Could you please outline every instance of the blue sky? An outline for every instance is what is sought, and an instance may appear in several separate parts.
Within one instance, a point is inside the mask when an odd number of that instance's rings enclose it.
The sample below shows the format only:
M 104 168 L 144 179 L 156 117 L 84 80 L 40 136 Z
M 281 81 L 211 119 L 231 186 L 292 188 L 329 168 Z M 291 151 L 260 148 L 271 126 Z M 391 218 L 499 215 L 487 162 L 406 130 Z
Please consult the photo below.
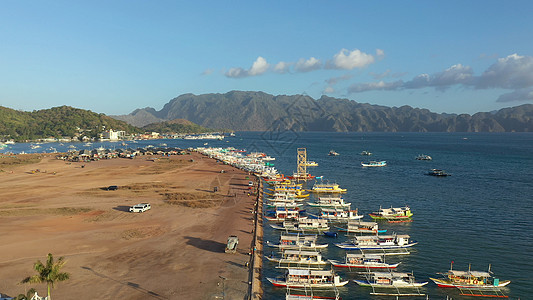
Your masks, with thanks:
M 472 113 L 499 109 L 533 102 L 533 1 L 260 1 L 50 1 L 4 0 L 0 12 L 0 106 L 28 111 L 66 105 L 107 114 L 127 114 L 137 108 L 152 107 L 158 110 L 171 99 L 182 94 L 225 93 L 232 90 L 261 91 L 276 95 L 306 94 L 316 99 L 322 95 L 387 106 L 409 105 L 441 113 Z

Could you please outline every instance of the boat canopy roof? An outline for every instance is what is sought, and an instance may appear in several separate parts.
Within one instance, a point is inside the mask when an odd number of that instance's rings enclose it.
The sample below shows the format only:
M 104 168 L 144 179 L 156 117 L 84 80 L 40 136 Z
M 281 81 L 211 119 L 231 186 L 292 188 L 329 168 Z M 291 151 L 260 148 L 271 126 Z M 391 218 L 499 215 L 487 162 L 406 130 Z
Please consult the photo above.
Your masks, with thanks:
M 471 276 L 476 277 L 491 277 L 491 276 L 488 272 L 480 271 L 465 271 L 449 270 L 449 273 L 455 276 L 467 277 Z
M 378 259 L 382 259 L 383 257 L 383 255 L 379 254 L 370 254 L 352 253 L 347 253 L 346 256 L 346 258 L 361 258 Z
M 375 222 L 363 221 L 355 220 L 351 220 L 349 221 L 348 222 L 348 226 L 374 226 L 378 224 Z
M 280 240 L 293 241 L 314 241 L 317 239 L 317 235 L 309 235 L 305 236 L 299 235 L 281 235 L 281 236 Z
M 332 270 L 319 270 L 299 269 L 288 269 L 288 274 L 291 275 L 306 276 L 304 275 L 324 276 L 330 276 L 334 273 L 333 272 Z
M 412 275 L 410 273 L 392 272 L 372 272 L 371 275 L 375 277 L 386 278 L 390 278 L 407 277 Z
M 291 250 L 286 250 L 282 253 L 285 255 L 294 255 L 311 256 L 318 256 L 320 253 L 316 251 L 309 251 Z

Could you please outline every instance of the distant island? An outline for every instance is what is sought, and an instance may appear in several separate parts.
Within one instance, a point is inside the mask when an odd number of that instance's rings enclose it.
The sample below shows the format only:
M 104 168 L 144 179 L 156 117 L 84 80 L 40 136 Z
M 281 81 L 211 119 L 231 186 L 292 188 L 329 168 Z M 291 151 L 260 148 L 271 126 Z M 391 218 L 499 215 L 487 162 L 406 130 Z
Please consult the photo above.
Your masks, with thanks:
M 159 111 L 149 107 L 135 110 L 131 114 L 111 117 L 139 127 L 152 123 L 177 119 L 185 119 L 208 128 L 226 128 L 238 131 L 268 131 L 283 130 L 306 131 L 359 132 L 533 132 L 533 104 L 528 104 L 504 109 L 494 112 L 480 112 L 473 115 L 465 114 L 438 114 L 425 109 L 414 108 L 409 106 L 393 107 L 366 104 L 346 99 L 340 99 L 324 96 L 317 100 L 305 95 L 280 95 L 276 96 L 261 92 L 233 91 L 223 94 L 205 94 L 201 95 L 185 94 L 171 100 Z

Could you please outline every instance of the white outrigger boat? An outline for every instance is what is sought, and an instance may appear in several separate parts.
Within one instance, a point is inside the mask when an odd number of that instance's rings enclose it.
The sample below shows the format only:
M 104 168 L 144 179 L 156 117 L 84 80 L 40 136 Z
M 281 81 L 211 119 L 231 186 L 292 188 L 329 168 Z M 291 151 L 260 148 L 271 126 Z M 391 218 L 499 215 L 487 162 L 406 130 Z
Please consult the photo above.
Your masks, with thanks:
M 411 247 L 419 243 L 415 241 L 410 241 L 410 236 L 405 234 L 399 235 L 394 234 L 394 235 L 381 235 L 371 236 L 355 236 L 351 242 L 339 243 L 335 244 L 337 247 L 348 250 L 380 250 L 395 249 L 406 248 Z
M 303 206 L 303 203 L 290 202 L 276 201 L 270 201 L 266 203 L 267 207 L 274 208 L 279 208 L 294 209 Z
M 328 224 L 328 220 L 322 219 L 306 218 L 308 219 L 301 219 L 297 220 L 285 221 L 280 225 L 275 224 L 271 224 L 271 227 L 278 230 L 291 231 L 295 231 L 304 233 L 305 232 L 314 232 L 319 231 L 317 232 L 326 231 L 330 229 Z
M 364 215 L 358 215 L 358 210 L 345 210 L 337 208 L 322 208 L 319 217 L 325 219 L 326 219 L 332 222 L 347 222 L 351 220 L 358 220 L 364 217 L 362 216 Z
M 375 234 L 384 233 L 387 231 L 386 229 L 382 230 L 379 229 L 379 227 L 378 223 L 374 222 L 370 222 L 358 220 L 353 220 L 355 221 L 348 221 L 347 225 L 345 228 L 337 227 L 337 228 L 340 232 L 344 232 L 349 235 L 350 234 Z
M 382 167 L 387 166 L 387 165 L 386 161 L 371 161 L 367 162 L 361 162 L 361 166 L 364 167 Z
M 308 203 L 309 206 L 316 207 L 323 207 L 344 208 L 348 209 L 351 205 L 351 203 L 346 203 L 342 197 L 334 197 L 328 196 L 330 197 L 320 197 L 319 196 L 318 201 L 312 203 Z
M 415 282 L 414 276 L 412 273 L 392 272 L 371 272 L 366 275 L 366 280 L 354 280 L 354 282 L 361 286 L 377 287 L 384 288 L 416 288 L 421 287 L 427 284 L 429 282 Z
M 385 262 L 385 255 L 370 254 L 350 253 L 346 253 L 345 259 L 344 263 L 336 260 L 328 260 L 332 265 L 336 267 L 347 268 L 375 269 L 393 269 L 397 267 L 400 263 L 393 264 L 389 264 Z
M 278 222 L 288 220 L 295 220 L 304 219 L 308 217 L 303 215 L 302 216 L 302 211 L 301 211 L 296 208 L 291 209 L 279 207 L 277 207 L 273 215 L 266 215 L 265 218 L 270 221 L 276 221 Z
M 284 276 L 276 278 L 266 278 L 275 286 L 281 287 L 300 288 L 333 288 L 346 285 L 349 281 L 342 281 L 341 277 L 335 274 L 333 270 L 319 270 L 297 269 L 288 269 Z
M 329 244 L 317 244 L 317 240 L 318 236 L 316 235 L 302 235 L 296 234 L 298 235 L 291 234 L 287 235 L 281 234 L 279 244 L 274 244 L 268 241 L 267 240 L 266 244 L 271 247 L 275 247 L 281 249 L 294 249 L 309 250 L 322 249 L 327 248 Z
M 329 262 L 322 259 L 321 253 L 317 251 L 295 250 L 287 249 L 282 252 L 280 257 L 270 256 L 264 256 L 267 260 L 278 263 L 279 267 L 290 268 L 309 268 L 313 267 L 322 269 L 323 266 Z

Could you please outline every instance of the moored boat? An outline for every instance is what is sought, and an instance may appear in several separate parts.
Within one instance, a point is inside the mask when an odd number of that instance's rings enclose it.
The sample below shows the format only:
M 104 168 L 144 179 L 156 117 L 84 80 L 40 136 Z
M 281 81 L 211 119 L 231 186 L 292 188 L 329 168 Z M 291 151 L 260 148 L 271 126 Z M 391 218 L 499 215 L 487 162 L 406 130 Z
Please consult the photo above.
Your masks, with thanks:
M 368 151 L 365 150 L 361 152 L 360 155 L 367 156 L 373 155 L 372 154 L 372 153 Z
M 341 208 L 321 208 L 321 211 L 319 217 L 325 219 L 326 219 L 332 222 L 347 222 L 351 220 L 357 220 L 361 219 L 364 215 L 358 215 L 358 210 L 345 210 Z
M 470 271 L 472 270 L 465 271 L 453 270 L 451 267 L 449 271 L 443 273 L 439 273 L 444 277 L 439 279 L 437 278 L 429 278 L 438 286 L 444 288 L 474 289 L 493 289 L 507 286 L 512 281 L 506 280 L 502 280 L 493 277 L 490 271 L 490 266 L 488 272 L 480 271 Z M 453 262 L 452 265 L 453 268 Z
M 395 234 L 393 235 L 387 235 L 365 236 L 355 236 L 350 242 L 340 243 L 334 244 L 338 247 L 347 250 L 379 250 L 407 248 L 415 245 L 419 242 L 409 240 L 411 236 L 404 234 L 399 235 Z
M 281 225 L 271 224 L 271 227 L 275 229 L 288 231 L 307 232 L 317 232 L 328 231 L 330 228 L 326 219 L 320 219 L 308 218 L 306 219 L 301 219 L 288 221 L 284 221 Z
M 336 260 L 328 260 L 334 267 L 349 268 L 377 269 L 392 269 L 397 267 L 400 263 L 393 264 L 389 264 L 385 262 L 385 256 L 383 255 L 368 254 L 350 253 L 346 253 L 345 259 L 344 263 Z
M 271 255 L 272 256 L 264 256 L 267 260 L 278 263 L 280 267 L 294 268 L 315 267 L 322 267 L 329 262 L 324 260 L 323 259 L 321 253 L 317 251 L 303 250 L 299 249 L 295 250 L 291 249 L 285 249 L 279 257 Z
M 429 282 L 416 282 L 412 273 L 394 272 L 372 272 L 366 275 L 366 279 L 362 280 L 354 280 L 354 282 L 361 286 L 379 287 L 388 288 L 412 288 L 421 287 L 427 284 Z
M 296 220 L 307 218 L 307 216 L 304 216 L 301 211 L 297 208 L 293 208 L 289 209 L 290 208 L 277 207 L 273 214 L 267 215 L 266 214 L 265 218 L 270 221 L 275 221 Z
M 342 197 L 334 197 L 328 196 L 330 197 L 318 197 L 318 200 L 315 202 L 308 203 L 309 206 L 316 207 L 325 207 L 344 208 L 349 208 L 351 205 L 351 203 L 346 203 Z
M 344 232 L 347 234 L 365 234 L 363 233 L 371 234 L 375 234 L 384 233 L 387 231 L 386 229 L 382 230 L 379 229 L 379 227 L 378 223 L 374 222 L 369 222 L 357 220 L 353 220 L 355 221 L 348 221 L 347 225 L 345 228 L 337 227 L 340 232 Z
M 310 191 L 310 192 L 319 193 L 345 193 L 347 189 L 344 189 L 340 188 L 338 184 L 322 183 L 315 183 Z
M 369 214 L 372 219 L 377 220 L 386 220 L 390 222 L 407 222 L 411 221 L 413 214 L 408 206 L 403 207 L 389 208 L 382 208 L 380 207 L 379 211 L 375 212 Z
M 269 246 L 281 249 L 293 249 L 310 250 L 327 248 L 329 244 L 317 244 L 317 235 L 303 235 L 285 234 L 287 235 L 282 234 L 280 237 L 280 240 L 278 244 L 274 244 L 268 241 L 265 243 Z
M 343 281 L 340 276 L 336 275 L 333 270 L 319 270 L 297 269 L 288 269 L 284 276 L 276 278 L 267 278 L 274 286 L 283 287 L 299 288 L 303 287 L 308 288 L 333 288 L 346 285 L 349 281 Z

